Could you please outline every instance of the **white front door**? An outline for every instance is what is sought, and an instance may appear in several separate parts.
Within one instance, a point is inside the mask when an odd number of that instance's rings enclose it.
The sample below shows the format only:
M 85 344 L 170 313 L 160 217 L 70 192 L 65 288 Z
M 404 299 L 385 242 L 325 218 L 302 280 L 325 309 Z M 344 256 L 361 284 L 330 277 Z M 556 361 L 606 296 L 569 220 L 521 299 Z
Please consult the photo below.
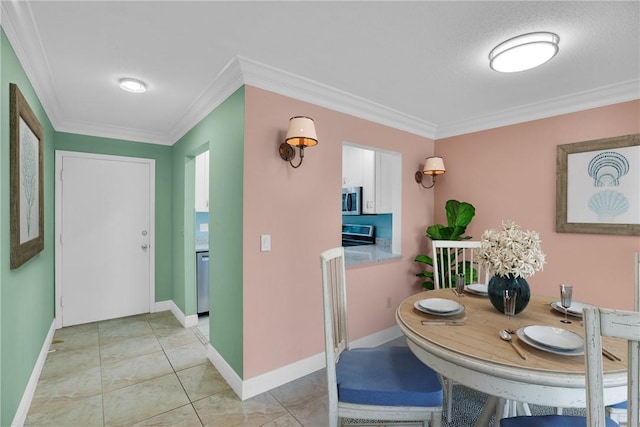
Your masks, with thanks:
M 153 269 L 155 168 L 155 160 L 59 151 L 56 156 L 56 326 L 60 327 L 149 312 L 154 301 Z

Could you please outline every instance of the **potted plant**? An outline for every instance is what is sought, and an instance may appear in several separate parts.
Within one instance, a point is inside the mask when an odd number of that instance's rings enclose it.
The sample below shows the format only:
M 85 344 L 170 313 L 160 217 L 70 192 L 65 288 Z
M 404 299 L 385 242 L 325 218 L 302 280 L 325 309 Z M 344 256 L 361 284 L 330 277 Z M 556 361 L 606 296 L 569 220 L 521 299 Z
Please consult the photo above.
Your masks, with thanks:
M 466 202 L 460 202 L 456 200 L 448 200 L 445 205 L 446 216 L 447 220 L 447 226 L 440 224 L 435 224 L 427 227 L 425 237 L 430 240 L 449 240 L 458 241 L 471 239 L 471 236 L 464 236 L 467 227 L 475 215 L 475 210 L 474 206 Z M 424 289 L 434 289 L 434 275 L 433 271 L 434 261 L 432 257 L 420 254 L 416 256 L 415 261 L 424 264 L 427 268 L 415 276 L 425 278 L 422 285 Z M 445 260 L 444 271 L 451 271 L 453 266 L 448 265 L 449 260 Z M 465 267 L 463 271 L 468 270 Z

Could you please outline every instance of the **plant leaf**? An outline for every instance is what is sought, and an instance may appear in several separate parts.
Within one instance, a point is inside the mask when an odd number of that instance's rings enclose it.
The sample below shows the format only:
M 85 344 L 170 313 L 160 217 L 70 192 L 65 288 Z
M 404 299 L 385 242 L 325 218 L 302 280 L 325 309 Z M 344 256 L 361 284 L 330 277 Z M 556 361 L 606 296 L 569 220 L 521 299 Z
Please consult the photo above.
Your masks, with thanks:
M 455 226 L 461 226 L 466 227 L 471 221 L 475 215 L 475 208 L 470 204 L 466 202 L 461 202 L 452 199 L 447 201 L 445 207 L 448 224 L 450 227 Z
M 450 234 L 446 231 L 446 227 L 440 224 L 436 224 L 428 227 L 426 233 L 428 238 L 432 240 L 450 240 L 445 237 L 445 236 L 446 235 Z
M 414 261 L 424 263 L 429 265 L 433 265 L 433 259 L 430 257 L 426 255 L 424 255 L 420 254 L 422 255 L 417 255 L 414 260 Z

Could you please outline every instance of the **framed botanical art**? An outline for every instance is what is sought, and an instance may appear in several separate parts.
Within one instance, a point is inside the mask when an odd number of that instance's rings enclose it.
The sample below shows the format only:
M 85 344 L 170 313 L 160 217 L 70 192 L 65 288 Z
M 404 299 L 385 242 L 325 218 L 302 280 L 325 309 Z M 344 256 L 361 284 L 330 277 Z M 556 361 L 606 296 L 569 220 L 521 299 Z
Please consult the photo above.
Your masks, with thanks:
M 627 235 L 640 236 L 640 134 L 628 135 L 562 145 L 557 146 L 556 220 L 556 232 Z
M 12 269 L 19 267 L 39 252 L 44 249 L 44 211 L 43 188 L 43 129 L 16 84 L 10 83 L 10 90 L 10 247 L 10 265 Z

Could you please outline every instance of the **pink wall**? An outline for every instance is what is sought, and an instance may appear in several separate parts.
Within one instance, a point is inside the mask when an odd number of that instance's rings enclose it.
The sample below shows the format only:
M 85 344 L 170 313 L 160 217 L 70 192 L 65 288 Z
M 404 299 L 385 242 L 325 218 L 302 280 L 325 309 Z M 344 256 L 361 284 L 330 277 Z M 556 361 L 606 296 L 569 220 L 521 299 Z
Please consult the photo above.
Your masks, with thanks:
M 350 337 L 356 339 L 395 325 L 394 312 L 401 300 L 421 289 L 415 273 L 421 269 L 413 260 L 416 254 L 426 252 L 425 227 L 433 221 L 433 190 L 421 189 L 412 178 L 426 156 L 433 153 L 434 144 L 431 140 L 259 89 L 246 86 L 244 198 L 244 380 L 319 353 L 323 351 L 323 321 L 319 254 L 324 250 L 341 245 L 341 217 L 342 141 L 402 152 L 402 260 L 349 268 L 347 272 Z M 289 117 L 296 115 L 306 115 L 314 118 L 320 144 L 306 150 L 304 164 L 297 170 L 280 159 L 277 150 L 285 135 Z M 260 234 L 271 234 L 272 252 L 260 252 Z
M 543 270 L 528 280 L 533 292 L 553 296 L 558 295 L 558 283 L 574 284 L 574 300 L 615 308 L 633 309 L 633 252 L 640 252 L 640 236 L 555 233 L 556 145 L 636 133 L 640 132 L 640 100 L 610 106 L 443 139 L 436 141 L 436 153 L 445 159 L 447 170 L 445 177 L 436 185 L 435 212 L 436 222 L 444 223 L 444 203 L 451 198 L 472 203 L 476 208 L 476 216 L 470 226 L 467 234 L 478 240 L 485 229 L 499 227 L 503 220 L 513 220 L 523 228 L 539 231 L 542 241 L 542 249 L 547 253 L 547 263 Z

